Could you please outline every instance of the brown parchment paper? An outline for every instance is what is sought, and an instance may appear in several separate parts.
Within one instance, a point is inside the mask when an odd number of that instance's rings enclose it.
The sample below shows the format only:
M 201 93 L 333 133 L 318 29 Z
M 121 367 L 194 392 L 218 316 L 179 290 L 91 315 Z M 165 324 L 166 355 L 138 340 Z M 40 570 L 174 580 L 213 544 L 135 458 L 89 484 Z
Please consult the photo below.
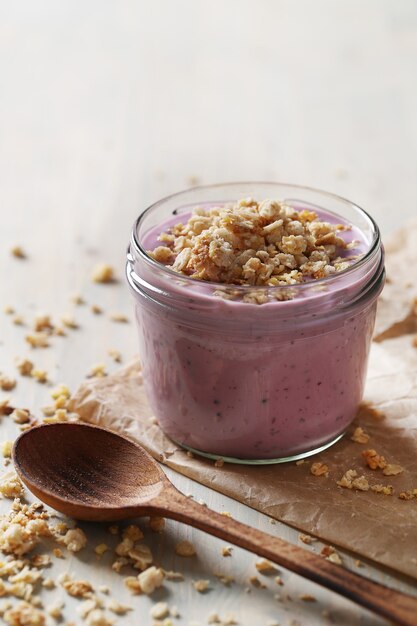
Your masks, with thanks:
M 212 461 L 189 456 L 165 436 L 153 419 L 143 388 L 139 364 L 134 363 L 105 378 L 90 380 L 82 384 L 73 398 L 71 408 L 79 413 L 82 419 L 123 433 L 139 441 L 154 457 L 181 473 L 245 504 L 308 533 L 417 579 L 417 500 L 404 501 L 397 497 L 401 491 L 417 488 L 417 349 L 412 343 L 417 317 L 413 298 L 417 296 L 417 219 L 395 235 L 386 246 L 388 282 L 378 311 L 375 341 L 372 346 L 364 400 L 383 414 L 378 417 L 373 410 L 362 409 L 347 435 L 338 443 L 313 459 L 327 463 L 329 470 L 329 477 L 315 477 L 310 472 L 311 460 L 301 465 L 291 464 L 264 466 L 225 465 L 214 470 Z M 394 485 L 394 496 L 342 489 L 335 482 L 351 467 L 366 476 L 371 484 L 381 483 Z M 366 467 L 361 455 L 362 449 L 373 447 L 390 462 L 399 464 L 405 469 L 401 475 L 385 477 L 380 470 L 373 471 Z M 359 423 L 370 434 L 370 442 L 365 445 L 352 442 L 349 435 Z
M 404 334 L 417 332 L 417 219 L 413 219 L 408 225 L 400 230 L 385 243 L 387 283 L 379 299 L 379 305 L 374 334 L 374 341 L 382 341 L 389 338 L 398 337 Z

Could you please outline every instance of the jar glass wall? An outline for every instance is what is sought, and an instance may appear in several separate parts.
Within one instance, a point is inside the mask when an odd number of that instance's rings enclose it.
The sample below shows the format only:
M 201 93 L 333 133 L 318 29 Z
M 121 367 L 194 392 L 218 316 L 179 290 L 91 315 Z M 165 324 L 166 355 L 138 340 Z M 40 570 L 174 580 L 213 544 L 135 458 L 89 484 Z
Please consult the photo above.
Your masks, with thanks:
M 378 228 L 372 219 L 359 207 L 334 195 L 308 188 L 270 183 L 239 183 L 196 188 L 161 200 L 142 214 L 134 224 L 126 267 L 128 281 L 133 292 L 144 381 L 150 404 L 164 432 L 181 445 L 207 455 L 247 463 L 284 461 L 314 454 L 335 442 L 345 431 L 354 418 L 362 396 L 377 299 L 384 282 L 383 254 Z M 265 287 L 233 286 L 234 299 L 221 297 L 225 285 L 194 280 L 156 262 L 146 252 L 151 233 L 163 230 L 166 224 L 182 220 L 196 205 L 223 204 L 247 196 L 276 199 L 299 209 L 317 210 L 344 220 L 360 231 L 366 244 L 363 255 L 347 269 L 322 279 L 288 286 Z M 260 305 L 247 301 L 247 294 L 261 292 Z

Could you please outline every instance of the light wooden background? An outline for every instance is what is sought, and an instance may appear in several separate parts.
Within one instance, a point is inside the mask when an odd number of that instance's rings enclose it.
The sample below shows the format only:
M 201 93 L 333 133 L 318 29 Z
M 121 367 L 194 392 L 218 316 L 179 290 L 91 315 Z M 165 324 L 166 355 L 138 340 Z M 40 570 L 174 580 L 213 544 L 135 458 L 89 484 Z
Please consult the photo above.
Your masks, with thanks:
M 123 281 L 124 253 L 134 217 L 154 200 L 192 184 L 251 179 L 289 181 L 321 187 L 353 199 L 375 215 L 385 235 L 416 212 L 417 118 L 417 3 L 413 0 L 238 0 L 203 2 L 198 0 L 38 0 L 0 1 L 0 305 L 13 305 L 29 324 L 37 310 L 53 314 L 73 312 L 82 328 L 54 341 L 54 348 L 31 354 L 37 365 L 48 369 L 52 383 L 65 382 L 74 389 L 94 363 L 105 361 L 113 369 L 106 350 L 120 348 L 126 361 L 136 353 L 134 325 L 118 325 L 107 319 L 110 311 L 130 312 L 130 299 Z M 209 612 L 233 613 L 241 626 L 342 624 L 355 626 L 384 623 L 349 603 L 284 571 L 284 588 L 267 579 L 267 589 L 246 591 L 256 558 L 235 548 L 232 559 L 220 557 L 221 542 L 171 522 L 163 536 L 150 536 L 158 563 L 186 572 L 186 583 L 169 584 L 154 596 L 180 607 L 178 626 L 206 623 Z M 111 586 L 114 597 L 133 606 L 135 611 L 116 623 L 150 626 L 148 597 L 130 597 L 118 576 L 110 571 L 110 555 L 97 562 L 91 549 L 53 565 L 52 576 L 63 570 Z M 171 476 L 177 485 L 218 510 L 227 510 L 245 522 L 295 541 L 298 533 L 279 524 L 271 526 L 266 517 L 179 476 Z M 18 328 L 0 313 L 0 369 L 12 374 L 14 357 L 28 354 L 24 340 L 28 327 Z M 47 402 L 49 389 L 26 379 L 20 380 L 12 397 L 34 410 Z M 121 282 L 112 287 L 91 285 L 90 270 L 98 260 L 114 264 Z M 198 558 L 189 561 L 173 556 L 173 543 L 187 536 L 198 546 Z M 74 292 L 81 292 L 88 302 L 102 305 L 106 314 L 94 318 L 88 306 L 75 308 L 69 299 Z M 406 590 L 407 584 L 368 565 L 361 572 Z M 102 527 L 87 527 L 92 546 L 110 538 Z M 215 570 L 236 575 L 236 583 L 227 589 L 212 576 Z M 210 578 L 211 590 L 203 596 L 192 589 L 191 579 Z M 26 262 L 10 258 L 11 244 L 20 243 L 29 254 Z M 65 620 L 79 622 L 75 601 L 66 599 Z M 0 426 L 0 439 L 14 436 L 16 430 L 5 417 Z M 314 593 L 320 601 L 309 605 L 298 598 L 302 593 Z M 59 590 L 45 594 L 45 601 L 64 595 Z

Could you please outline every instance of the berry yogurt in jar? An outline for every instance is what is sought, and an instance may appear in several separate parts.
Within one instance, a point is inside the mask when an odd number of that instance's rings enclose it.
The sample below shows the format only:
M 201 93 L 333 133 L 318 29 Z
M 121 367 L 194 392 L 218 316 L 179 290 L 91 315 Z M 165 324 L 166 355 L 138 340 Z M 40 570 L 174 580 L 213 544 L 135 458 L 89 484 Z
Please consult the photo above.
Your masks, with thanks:
M 384 257 L 377 225 L 362 208 L 338 196 L 306 187 L 272 183 L 234 183 L 195 188 L 161 200 L 142 213 L 134 225 L 126 263 L 127 278 L 134 296 L 143 378 L 149 402 L 163 431 L 182 447 L 213 458 L 246 463 L 274 463 L 302 458 L 316 453 L 335 443 L 344 433 L 355 416 L 362 397 L 377 300 L 384 283 Z

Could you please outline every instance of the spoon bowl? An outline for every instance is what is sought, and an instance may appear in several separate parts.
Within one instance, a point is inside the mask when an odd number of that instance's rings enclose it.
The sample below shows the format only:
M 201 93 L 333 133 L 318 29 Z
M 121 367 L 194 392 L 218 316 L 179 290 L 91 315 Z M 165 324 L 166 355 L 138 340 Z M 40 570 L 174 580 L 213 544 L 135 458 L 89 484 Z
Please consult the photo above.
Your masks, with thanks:
M 24 484 L 42 501 L 61 512 L 74 518 L 93 521 L 112 521 L 147 515 L 160 515 L 184 522 L 255 553 L 338 593 L 402 626 L 416 626 L 417 599 L 373 582 L 328 561 L 313 553 L 215 512 L 183 495 L 170 482 L 157 463 L 139 444 L 106 429 L 81 423 L 57 423 L 35 427 L 22 433 L 13 446 L 12 457 L 17 472 Z
M 167 479 L 154 459 L 139 445 L 106 429 L 90 425 L 75 423 L 58 423 L 35 427 L 24 433 L 16 440 L 12 454 L 16 470 L 23 483 L 39 498 L 58 511 L 81 520 L 113 521 L 133 517 L 132 507 L 144 506 L 161 492 Z

